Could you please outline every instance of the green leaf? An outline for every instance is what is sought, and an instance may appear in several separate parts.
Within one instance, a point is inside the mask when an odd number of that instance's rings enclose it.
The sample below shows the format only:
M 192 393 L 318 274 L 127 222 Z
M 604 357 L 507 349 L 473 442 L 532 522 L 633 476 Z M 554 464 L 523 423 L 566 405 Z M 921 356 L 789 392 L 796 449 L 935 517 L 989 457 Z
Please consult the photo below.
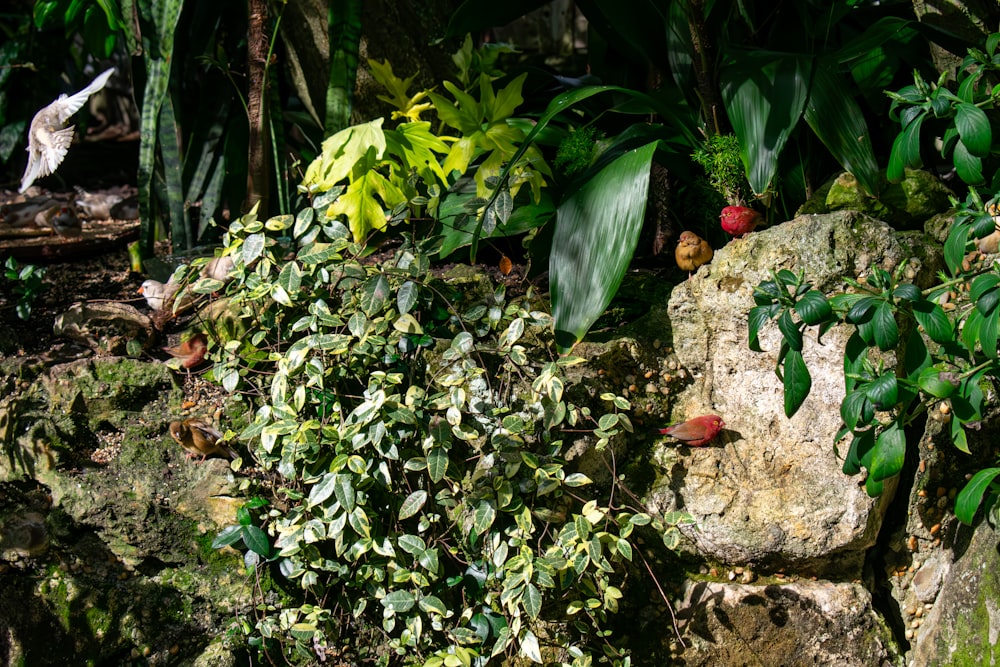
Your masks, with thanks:
M 487 500 L 481 500 L 477 506 L 473 518 L 473 527 L 476 533 L 483 536 L 492 526 L 497 514 L 496 509 L 492 502 Z
M 971 225 L 967 223 L 954 222 L 952 226 L 944 247 L 945 260 L 952 275 L 958 275 L 961 271 L 962 264 L 965 257 L 967 242 Z
M 444 447 L 433 447 L 428 453 L 427 458 L 428 474 L 433 482 L 439 482 L 446 476 L 449 461 L 448 454 Z
M 266 237 L 262 232 L 249 235 L 244 241 L 241 250 L 243 263 L 249 266 L 260 257 L 265 246 Z
M 416 305 L 419 293 L 419 289 L 416 283 L 412 281 L 405 281 L 399 288 L 396 295 L 397 309 L 401 314 L 407 314 Z
M 338 501 L 345 510 L 349 512 L 354 511 L 356 499 L 351 474 L 339 473 L 334 475 L 333 489 L 335 495 Z
M 270 545 L 266 534 L 258 527 L 254 525 L 250 525 L 241 527 L 244 544 L 252 551 L 265 558 L 269 558 L 271 551 Z
M 801 406 L 811 389 L 811 378 L 800 351 L 790 350 L 785 358 L 783 378 L 784 390 L 784 408 L 786 417 L 791 418 Z
M 622 155 L 604 168 L 559 206 L 550 260 L 552 307 L 557 347 L 561 353 L 567 352 L 582 338 L 593 323 L 603 312 L 618 289 L 635 249 L 644 217 L 647 198 L 650 167 L 656 144 L 652 143 Z
M 808 99 L 804 111 L 804 118 L 816 135 L 844 168 L 853 174 L 864 190 L 873 195 L 878 194 L 879 168 L 875 158 L 870 135 L 862 111 L 851 95 L 845 93 L 850 87 L 836 71 L 837 63 L 830 59 L 819 59 L 813 69 Z
M 426 502 L 428 495 L 426 490 L 419 490 L 413 492 L 405 499 L 400 508 L 398 518 L 400 521 L 412 517 L 420 511 Z
M 365 314 L 372 317 L 382 311 L 388 304 L 390 296 L 390 286 L 386 277 L 382 274 L 378 274 L 365 282 L 362 290 L 361 307 Z
M 903 130 L 894 140 L 887 169 L 887 177 L 890 182 L 897 183 L 902 181 L 905 175 L 905 168 L 919 168 L 923 166 L 920 154 L 920 130 L 926 114 L 922 112 L 904 126 Z
M 769 187 L 778 167 L 780 155 L 792 131 L 798 123 L 805 107 L 810 86 L 811 59 L 782 53 L 741 51 L 733 49 L 731 53 L 732 60 L 720 72 L 720 86 L 727 115 L 739 140 L 741 157 L 751 189 L 758 194 L 764 193 Z
M 912 303 L 914 317 L 925 332 L 934 342 L 943 344 L 952 340 L 954 335 L 952 324 L 942 308 L 938 304 L 923 300 Z
M 416 604 L 416 600 L 411 592 L 404 590 L 394 590 L 383 597 L 380 602 L 387 610 L 397 613 L 404 613 L 410 611 Z
M 802 351 L 803 339 L 802 332 L 798 325 L 793 322 L 790 311 L 784 310 L 778 319 L 778 326 L 783 335 L 785 342 L 791 350 L 798 351 Z
M 532 620 L 536 619 L 540 613 L 542 598 L 541 593 L 535 585 L 528 583 L 525 587 L 522 599 L 524 609 Z
M 875 434 L 873 428 L 868 430 L 854 434 L 850 448 L 843 465 L 843 473 L 850 475 L 854 475 L 860 472 L 861 468 L 869 465 L 872 457 L 875 444 Z
M 921 372 L 918 379 L 918 385 L 921 390 L 930 395 L 936 398 L 947 398 L 953 393 L 957 386 L 957 382 L 953 382 L 945 378 L 942 378 L 940 369 L 933 367 L 928 367 Z
M 233 544 L 240 540 L 243 536 L 242 525 L 228 525 L 216 536 L 211 545 L 213 549 L 219 549 Z
M 973 185 L 980 185 L 985 183 L 982 166 L 982 159 L 972 154 L 963 142 L 959 141 L 955 146 L 954 152 L 952 158 L 954 164 L 958 175 L 966 184 Z
M 899 473 L 902 469 L 905 457 L 906 441 L 905 434 L 897 422 L 893 422 L 890 426 L 881 432 L 877 437 L 869 472 L 874 481 L 883 481 Z
M 795 304 L 795 309 L 800 318 L 808 325 L 817 325 L 827 320 L 832 314 L 832 308 L 829 302 L 822 293 L 816 290 L 810 290 L 804 294 Z
M 955 514 L 958 519 L 967 525 L 971 525 L 988 489 L 992 495 L 996 495 L 996 489 L 989 490 L 996 477 L 1000 475 L 1000 468 L 986 468 L 976 473 L 959 493 L 956 498 L 955 505 Z
M 853 431 L 860 422 L 863 425 L 867 424 L 873 415 L 874 411 L 867 394 L 865 391 L 860 390 L 848 393 L 843 400 L 841 404 L 840 413 L 843 420 L 848 429 Z
M 872 382 L 867 385 L 865 390 L 869 398 L 875 405 L 878 409 L 887 410 L 894 406 L 897 401 L 898 395 L 898 387 L 895 373 L 891 371 L 886 371 L 881 374 Z
M 769 321 L 771 317 L 772 309 L 770 305 L 759 305 L 752 308 L 748 316 L 749 343 L 749 347 L 752 351 L 761 352 L 759 341 L 759 331 L 762 326 Z
M 984 111 L 973 104 L 963 103 L 957 104 L 955 122 L 962 143 L 968 150 L 970 154 L 981 158 L 989 155 L 992 142 L 991 124 Z
M 886 351 L 894 349 L 898 343 L 899 337 L 899 332 L 892 307 L 888 302 L 880 301 L 875 309 L 872 321 L 874 328 L 874 338 L 877 345 L 882 351 Z
M 538 639 L 530 630 L 525 630 L 520 639 L 520 653 L 532 661 L 539 664 L 543 664 Z

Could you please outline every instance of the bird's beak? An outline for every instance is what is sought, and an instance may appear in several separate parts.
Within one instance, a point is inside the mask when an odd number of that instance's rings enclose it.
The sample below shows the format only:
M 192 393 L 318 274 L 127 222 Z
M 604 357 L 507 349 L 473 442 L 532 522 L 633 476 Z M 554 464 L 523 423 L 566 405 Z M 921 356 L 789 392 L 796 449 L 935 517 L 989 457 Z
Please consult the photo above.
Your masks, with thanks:
M 142 286 L 140 286 L 137 291 L 140 295 L 142 295 L 144 294 L 144 290 Z

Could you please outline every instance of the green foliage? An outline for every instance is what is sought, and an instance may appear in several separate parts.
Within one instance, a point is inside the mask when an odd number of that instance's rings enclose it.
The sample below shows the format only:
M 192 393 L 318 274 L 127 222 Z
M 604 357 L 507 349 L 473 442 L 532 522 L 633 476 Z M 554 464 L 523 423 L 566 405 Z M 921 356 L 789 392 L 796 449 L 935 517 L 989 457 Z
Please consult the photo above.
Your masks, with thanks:
M 591 125 L 576 129 L 571 129 L 569 134 L 563 142 L 559 145 L 554 163 L 556 167 L 561 169 L 568 176 L 572 176 L 582 172 L 591 165 L 595 157 L 596 141 L 598 137 L 598 130 Z
M 243 543 L 253 554 L 248 563 L 274 559 L 283 578 L 300 587 L 303 604 L 265 610 L 252 631 L 258 644 L 280 637 L 305 656 L 322 647 L 346 647 L 358 624 L 377 633 L 384 663 L 483 664 L 492 657 L 507 662 L 516 654 L 541 663 L 540 621 L 570 617 L 568 624 L 545 627 L 545 642 L 568 649 L 578 665 L 588 664 L 595 651 L 623 660 L 602 629 L 605 618 L 618 609 L 620 571 L 634 557 L 633 530 L 649 524 L 672 546 L 677 535 L 662 519 L 608 500 L 587 476 L 570 468 L 565 459 L 567 429 L 592 431 L 599 451 L 631 429 L 626 399 L 605 393 L 593 408 L 567 402 L 564 369 L 580 359 L 541 360 L 552 319 L 536 308 L 532 292 L 511 300 L 502 286 L 450 286 L 433 276 L 427 244 L 409 242 L 369 263 L 358 260 L 365 247 L 351 242 L 348 227 L 325 214 L 334 190 L 297 215 L 260 220 L 252 214 L 232 223 L 224 241 L 236 264 L 228 292 L 247 334 L 224 345 L 212 374 L 225 388 L 255 397 L 257 406 L 251 424 L 240 434 L 263 469 L 278 474 L 281 500 L 253 521 L 247 510 L 217 538 L 217 545 Z M 217 284 L 194 284 L 194 292 L 210 292 Z
M 902 180 L 905 167 L 922 167 L 921 147 L 922 131 L 925 124 L 934 125 L 933 134 L 941 137 L 940 151 L 943 157 L 952 161 L 960 178 L 969 185 L 985 184 L 984 162 L 992 153 L 992 123 L 986 112 L 994 108 L 1000 96 L 1000 89 L 992 85 L 1000 68 L 999 33 L 995 33 L 987 42 L 985 53 L 977 49 L 970 49 L 959 70 L 957 92 L 953 92 L 945 85 L 950 73 L 943 73 L 935 84 L 928 84 L 918 72 L 914 71 L 914 84 L 898 91 L 887 93 L 893 101 L 890 111 L 892 118 L 900 122 L 902 130 L 893 143 L 887 175 L 893 182 Z M 948 121 L 943 130 L 939 126 L 942 121 Z
M 27 321 L 30 317 L 33 304 L 42 291 L 43 287 L 43 280 L 46 270 L 30 263 L 19 268 L 16 260 L 12 257 L 8 257 L 4 265 L 4 274 L 7 280 L 15 283 L 13 290 L 17 297 L 16 311 L 19 318 Z
M 76 32 L 82 36 L 88 51 L 99 58 L 109 58 L 114 51 L 123 24 L 118 3 L 106 0 L 91 3 L 68 0 L 39 0 L 33 6 L 33 20 L 36 28 L 40 31 L 62 25 L 64 28 L 66 37 L 70 39 Z
M 995 231 L 997 207 L 993 201 L 984 203 L 978 190 L 972 187 L 965 202 L 952 201 L 957 210 L 943 250 L 948 271 L 935 286 L 922 290 L 901 279 L 905 264 L 892 274 L 875 266 L 863 284 L 846 278 L 851 291 L 828 298 L 812 288 L 803 275 L 781 270 L 755 288 L 755 306 L 749 313 L 749 347 L 760 352 L 759 332 L 767 321 L 776 321 L 783 338 L 775 369 L 784 382 L 786 415 L 791 417 L 809 394 L 811 379 L 801 355 L 804 329 L 816 325 L 820 336 L 836 323 L 855 328 L 844 350 L 845 394 L 840 410 L 844 425 L 835 440 L 851 437 L 843 468 L 848 475 L 867 469 L 866 490 L 872 495 L 881 494 L 885 481 L 901 471 L 906 454 L 905 427 L 924 411 L 945 421 L 956 449 L 969 454 L 966 428 L 978 426 L 984 415 L 986 398 L 984 390 L 1000 373 L 997 342 L 1000 322 L 1000 265 L 977 267 L 965 259 L 975 240 Z M 932 115 L 954 121 L 945 134 L 943 154 L 951 157 L 959 173 L 982 181 L 980 155 L 987 154 L 992 135 L 988 119 L 974 100 L 977 83 L 997 69 L 1000 58 L 994 55 L 1000 40 L 1000 32 L 989 37 L 986 54 L 970 49 L 969 69 L 960 74 L 958 96 L 943 88 L 944 77 L 932 90 L 917 74 L 916 84 L 890 95 L 903 127 L 894 145 L 893 162 L 898 170 L 918 159 L 920 124 Z M 994 480 L 1000 469 L 988 468 L 975 475 L 956 500 L 956 516 L 970 524 L 985 496 L 992 507 L 1000 491 Z M 991 94 L 977 104 L 992 106 Z M 947 301 L 949 313 L 940 304 Z
M 712 186 L 729 201 L 735 202 L 748 200 L 750 192 L 740 155 L 740 144 L 736 136 L 731 134 L 713 135 L 707 138 L 704 143 L 695 150 L 692 157 L 704 170 Z

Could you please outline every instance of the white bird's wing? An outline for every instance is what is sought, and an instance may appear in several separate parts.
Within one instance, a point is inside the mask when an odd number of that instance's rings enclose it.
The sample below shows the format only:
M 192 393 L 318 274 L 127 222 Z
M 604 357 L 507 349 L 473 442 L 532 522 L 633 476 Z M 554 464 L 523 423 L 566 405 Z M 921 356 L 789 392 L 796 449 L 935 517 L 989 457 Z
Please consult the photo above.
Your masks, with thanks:
M 68 97 L 62 95 L 52 104 L 57 105 L 59 122 L 63 123 L 83 106 L 91 95 L 99 91 L 105 86 L 107 81 L 114 72 L 114 68 L 110 68 L 93 79 L 90 84 L 78 92 Z

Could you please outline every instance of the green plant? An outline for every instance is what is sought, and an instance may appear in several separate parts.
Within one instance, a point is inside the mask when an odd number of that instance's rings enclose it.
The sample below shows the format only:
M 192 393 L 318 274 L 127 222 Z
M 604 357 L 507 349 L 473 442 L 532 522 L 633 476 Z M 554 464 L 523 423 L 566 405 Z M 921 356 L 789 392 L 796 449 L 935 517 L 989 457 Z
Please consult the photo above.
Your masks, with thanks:
M 31 264 L 25 265 L 19 268 L 16 260 L 12 257 L 8 257 L 4 265 L 5 270 L 4 274 L 7 280 L 15 282 L 14 292 L 18 297 L 16 311 L 19 318 L 23 320 L 29 320 L 33 304 L 42 291 L 45 269 Z
M 952 201 L 957 210 L 943 250 L 947 271 L 934 286 L 923 290 L 904 280 L 905 264 L 893 274 L 875 267 L 864 283 L 846 279 L 852 291 L 828 298 L 810 286 L 803 274 L 780 271 L 756 287 L 749 317 L 749 345 L 758 352 L 760 327 L 775 319 L 783 337 L 776 368 L 784 383 L 786 416 L 794 415 L 810 391 L 811 379 L 801 353 L 804 329 L 816 325 L 820 335 L 836 322 L 855 327 L 845 349 L 845 396 L 840 407 L 844 426 L 835 438 L 851 437 L 843 471 L 851 475 L 867 469 L 866 490 L 873 495 L 881 493 L 885 481 L 901 472 L 906 454 L 906 425 L 938 403 L 945 403 L 950 437 L 958 450 L 969 453 L 966 429 L 982 421 L 986 405 L 986 391 L 1000 375 L 997 344 L 1000 320 L 1000 264 L 979 265 L 966 258 L 976 239 L 995 231 L 995 201 L 983 202 L 980 192 L 973 186 L 964 202 Z M 976 86 L 995 69 L 994 53 L 1000 41 L 998 33 L 987 41 L 988 56 L 973 50 L 958 81 L 959 95 L 952 94 L 941 85 L 931 90 L 916 74 L 916 84 L 890 96 L 904 128 L 894 144 L 892 163 L 899 176 L 904 165 L 919 164 L 920 130 L 923 120 L 932 116 L 948 121 L 940 151 L 953 162 L 964 180 L 983 183 L 982 166 L 992 135 L 986 110 L 996 102 L 989 85 Z M 1000 470 L 992 467 L 976 474 L 956 499 L 956 516 L 970 524 L 986 493 L 992 506 L 1000 490 L 994 482 Z M 890 352 L 897 352 L 897 363 L 888 362 Z M 947 299 L 950 315 L 941 306 Z
M 237 263 L 228 296 L 247 328 L 246 336 L 226 343 L 212 373 L 223 386 L 257 398 L 253 422 L 240 434 L 263 469 L 278 473 L 281 499 L 251 531 L 248 514 L 218 537 L 218 544 L 242 541 L 259 556 L 274 556 L 282 577 L 300 586 L 303 602 L 264 612 L 253 631 L 259 639 L 282 638 L 303 658 L 330 646 L 363 653 L 375 649 L 356 639 L 363 630 L 382 651 L 383 664 L 470 665 L 519 655 L 541 663 L 547 643 L 569 651 L 573 664 L 585 665 L 599 652 L 624 665 L 627 661 L 602 629 L 607 616 L 617 610 L 621 569 L 635 557 L 634 529 L 649 525 L 675 545 L 677 517 L 656 518 L 626 503 L 616 483 L 602 490 L 564 460 L 568 438 L 591 432 L 598 452 L 631 430 L 628 401 L 608 392 L 588 407 L 569 402 L 563 370 L 580 359 L 543 359 L 552 320 L 537 308 L 532 292 L 511 299 L 504 288 L 482 283 L 453 287 L 430 271 L 427 244 L 409 242 L 369 263 L 358 259 L 365 247 L 352 242 L 346 225 L 325 216 L 330 195 L 323 196 L 297 215 L 260 220 L 251 214 L 232 224 L 224 240 Z M 203 281 L 191 289 L 208 293 L 219 286 Z M 543 642 L 538 628 L 547 619 Z

